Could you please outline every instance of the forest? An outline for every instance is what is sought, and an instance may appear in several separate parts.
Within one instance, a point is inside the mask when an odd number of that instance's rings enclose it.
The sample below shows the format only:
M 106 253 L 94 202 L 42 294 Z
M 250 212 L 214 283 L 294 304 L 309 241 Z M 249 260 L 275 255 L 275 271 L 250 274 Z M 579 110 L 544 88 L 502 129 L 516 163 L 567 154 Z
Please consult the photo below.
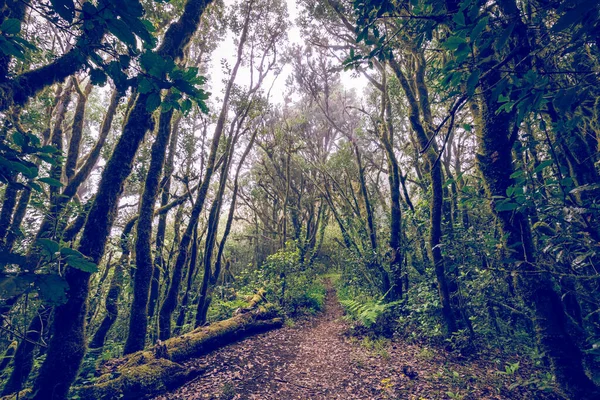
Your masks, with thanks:
M 0 399 L 60 400 L 75 399 L 600 399 L 600 1 L 589 0 L 0 0 Z

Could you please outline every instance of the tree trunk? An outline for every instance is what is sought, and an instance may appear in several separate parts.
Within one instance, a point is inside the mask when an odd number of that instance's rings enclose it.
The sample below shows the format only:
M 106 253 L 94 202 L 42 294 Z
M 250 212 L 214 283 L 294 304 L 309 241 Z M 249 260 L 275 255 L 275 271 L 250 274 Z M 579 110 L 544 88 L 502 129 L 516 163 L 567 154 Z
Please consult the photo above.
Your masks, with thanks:
M 136 271 L 133 284 L 133 298 L 131 306 L 128 335 L 124 347 L 124 355 L 144 349 L 145 344 L 148 320 L 148 302 L 153 269 L 151 249 L 152 223 L 154 216 L 154 207 L 159 188 L 159 182 L 161 175 L 168 142 L 171 131 L 171 125 L 173 114 L 173 109 L 160 114 L 158 130 L 151 152 L 151 159 L 146 178 L 137 226 L 137 238 L 135 246 L 136 256 Z
M 500 221 L 502 230 L 506 237 L 506 245 L 516 263 L 517 280 L 519 292 L 528 306 L 533 309 L 533 318 L 538 342 L 543 352 L 549 357 L 552 370 L 560 387 L 571 399 L 595 399 L 598 395 L 598 389 L 584 372 L 582 352 L 568 332 L 568 321 L 559 294 L 555 291 L 553 281 L 548 273 L 537 271 L 533 242 L 527 217 L 520 210 L 506 211 L 497 211 L 492 200 L 492 210 Z M 491 71 L 481 82 L 483 96 L 481 100 L 481 118 L 479 122 L 478 146 L 479 144 L 478 164 L 483 176 L 486 189 L 489 196 L 506 196 L 506 190 L 513 184 L 510 176 L 513 172 L 510 133 L 510 122 L 514 120 L 513 116 L 495 112 L 501 106 L 492 96 L 492 89 L 502 77 L 498 71 Z
M 69 267 L 64 275 L 69 287 L 68 302 L 56 308 L 53 324 L 53 335 L 49 344 L 47 356 L 41 367 L 34 385 L 32 398 L 36 400 L 61 400 L 65 398 L 72 383 L 75 378 L 85 351 L 85 321 L 90 273 Z M 147 94 L 140 94 L 128 118 L 127 123 L 110 159 L 103 172 L 95 201 L 90 211 L 79 245 L 79 251 L 97 264 L 103 255 L 105 243 L 115 218 L 119 199 L 125 181 L 131 171 L 134 156 L 150 124 L 150 116 L 146 108 Z M 183 15 L 167 29 L 163 42 L 158 50 L 158 54 L 164 57 L 178 58 L 196 30 L 203 12 L 211 0 L 188 0 L 185 5 Z

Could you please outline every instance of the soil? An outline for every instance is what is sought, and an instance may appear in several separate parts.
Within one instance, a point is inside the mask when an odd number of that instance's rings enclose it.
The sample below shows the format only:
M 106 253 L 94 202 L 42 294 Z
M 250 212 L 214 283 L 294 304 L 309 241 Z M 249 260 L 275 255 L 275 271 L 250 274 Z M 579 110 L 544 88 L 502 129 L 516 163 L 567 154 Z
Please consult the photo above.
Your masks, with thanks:
M 349 324 L 343 317 L 343 311 L 332 288 L 329 288 L 324 311 L 317 316 L 298 321 L 281 329 L 254 336 L 216 351 L 206 356 L 188 361 L 185 365 L 208 368 L 202 376 L 169 393 L 158 396 L 154 400 L 181 399 L 259 399 L 263 400 L 300 399 L 416 399 L 558 399 L 555 395 L 536 390 L 533 369 L 527 367 L 525 360 L 511 359 L 510 362 L 523 361 L 515 373 L 505 375 L 504 363 L 493 357 L 479 360 L 460 359 L 442 349 L 395 341 L 358 339 L 348 334 Z

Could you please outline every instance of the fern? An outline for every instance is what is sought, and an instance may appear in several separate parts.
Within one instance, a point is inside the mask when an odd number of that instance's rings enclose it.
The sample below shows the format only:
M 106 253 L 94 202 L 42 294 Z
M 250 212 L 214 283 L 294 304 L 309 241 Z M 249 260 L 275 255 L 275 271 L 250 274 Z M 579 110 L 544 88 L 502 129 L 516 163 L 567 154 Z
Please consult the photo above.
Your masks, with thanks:
M 341 300 L 340 302 L 352 316 L 359 320 L 362 324 L 368 328 L 372 326 L 377 320 L 377 319 L 387 311 L 400 303 L 399 301 L 387 303 L 384 303 L 382 299 L 376 302 L 371 301 L 362 303 L 356 300 L 349 299 L 345 300 Z

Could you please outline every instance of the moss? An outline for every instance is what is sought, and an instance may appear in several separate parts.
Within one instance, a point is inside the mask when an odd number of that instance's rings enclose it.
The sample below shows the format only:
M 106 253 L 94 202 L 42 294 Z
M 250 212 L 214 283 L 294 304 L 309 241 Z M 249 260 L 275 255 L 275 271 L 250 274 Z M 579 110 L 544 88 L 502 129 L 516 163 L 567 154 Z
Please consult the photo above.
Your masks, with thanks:
M 170 356 L 170 360 L 163 358 L 156 359 L 153 351 L 140 351 L 129 355 L 118 361 L 119 366 L 111 371 L 105 371 L 97 380 L 95 384 L 76 388 L 75 392 L 82 399 L 111 399 L 115 398 L 138 399 L 163 392 L 202 372 L 198 370 L 191 370 L 178 363 L 203 354 L 255 333 L 281 327 L 284 321 L 280 316 L 282 312 L 278 306 L 267 303 L 259 308 L 207 326 L 199 328 L 182 336 L 171 338 L 163 343 Z
M 118 369 L 118 372 L 114 374 L 106 374 L 100 377 L 98 383 L 88 386 L 80 387 L 76 392 L 80 399 L 139 399 L 163 392 L 187 380 L 201 372 L 200 370 L 187 368 L 181 365 L 165 359 L 152 359 L 147 362 L 139 365 L 126 365 Z

